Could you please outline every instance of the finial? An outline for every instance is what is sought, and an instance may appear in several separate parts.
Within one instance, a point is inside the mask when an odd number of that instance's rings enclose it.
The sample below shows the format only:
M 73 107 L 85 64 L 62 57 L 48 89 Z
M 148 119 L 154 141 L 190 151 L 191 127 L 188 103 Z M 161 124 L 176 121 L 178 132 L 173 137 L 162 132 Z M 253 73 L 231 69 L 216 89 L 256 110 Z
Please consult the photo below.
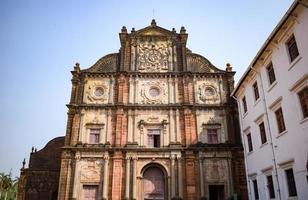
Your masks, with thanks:
M 176 32 L 175 28 L 172 28 L 172 32 L 175 33 L 176 33 Z
M 37 148 L 36 149 L 35 147 L 34 152 L 37 152 Z
M 156 22 L 155 19 L 152 19 L 151 24 L 151 26 L 156 26 Z
M 22 169 L 24 169 L 26 162 L 24 157 L 24 159 L 22 163 Z
M 127 29 L 126 26 L 123 26 L 121 30 L 122 33 L 127 33 Z
M 232 71 L 232 67 L 230 63 L 227 63 L 226 66 L 226 71 L 231 72 Z
M 135 32 L 135 28 L 133 27 L 131 31 L 132 33 Z
M 34 147 L 32 145 L 31 153 L 33 153 L 34 149 Z
M 74 67 L 74 71 L 80 71 L 80 64 L 77 62 L 76 62 Z
M 182 34 L 185 34 L 186 32 L 186 30 L 184 26 L 182 26 L 180 30 L 181 35 Z

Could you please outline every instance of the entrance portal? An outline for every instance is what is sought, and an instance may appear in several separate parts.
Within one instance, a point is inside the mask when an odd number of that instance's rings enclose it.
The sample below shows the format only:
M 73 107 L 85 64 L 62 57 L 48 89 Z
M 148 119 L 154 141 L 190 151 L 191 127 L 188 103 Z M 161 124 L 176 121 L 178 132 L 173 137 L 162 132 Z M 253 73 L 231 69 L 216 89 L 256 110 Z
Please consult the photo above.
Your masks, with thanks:
M 165 185 L 164 174 L 160 168 L 154 166 L 147 169 L 146 169 L 143 175 L 143 186 L 144 196 L 144 200 L 163 200 L 165 196 Z
M 224 185 L 209 185 L 209 199 L 212 200 L 224 200 Z

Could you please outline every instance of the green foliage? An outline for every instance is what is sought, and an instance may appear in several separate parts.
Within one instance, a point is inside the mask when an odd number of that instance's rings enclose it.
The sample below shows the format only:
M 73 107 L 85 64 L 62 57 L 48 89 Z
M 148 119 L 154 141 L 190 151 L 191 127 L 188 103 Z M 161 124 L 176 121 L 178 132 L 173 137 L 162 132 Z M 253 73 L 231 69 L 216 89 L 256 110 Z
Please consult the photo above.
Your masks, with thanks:
M 17 191 L 18 185 L 18 178 L 13 179 L 11 173 L 7 174 L 3 173 L 0 173 L 0 200 L 15 200 L 16 198 Z

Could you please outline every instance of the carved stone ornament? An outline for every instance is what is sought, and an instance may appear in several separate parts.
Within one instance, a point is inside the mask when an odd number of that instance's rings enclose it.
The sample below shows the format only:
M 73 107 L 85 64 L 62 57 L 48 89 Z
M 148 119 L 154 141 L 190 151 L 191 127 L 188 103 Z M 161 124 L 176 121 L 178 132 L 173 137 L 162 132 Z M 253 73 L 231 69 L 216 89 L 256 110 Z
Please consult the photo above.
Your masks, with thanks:
M 83 181 L 92 182 L 99 181 L 100 179 L 100 174 L 102 165 L 102 161 L 86 160 L 82 160 L 81 163 L 81 172 L 80 170 L 81 176 L 81 180 Z
M 218 103 L 219 97 L 215 87 L 207 84 L 205 82 L 198 87 L 198 95 L 200 100 L 205 103 Z
M 223 161 L 214 160 L 210 162 L 209 161 L 206 167 L 206 171 L 207 170 L 211 173 L 207 173 L 207 180 L 212 181 L 221 181 L 227 179 L 226 168 Z
M 103 103 L 103 102 L 108 100 L 109 90 L 108 92 L 108 87 L 105 83 L 99 82 L 91 82 L 86 89 L 86 95 L 88 100 L 93 103 Z
M 138 46 L 139 53 L 138 56 L 138 67 L 139 71 L 148 72 L 164 72 L 168 71 L 169 62 L 168 59 L 170 54 L 168 50 L 168 43 L 166 42 L 156 42 L 152 40 L 142 41 Z
M 164 99 L 168 98 L 167 97 L 166 88 L 166 83 L 159 81 L 149 81 L 144 83 L 143 82 L 141 89 L 140 94 L 142 98 L 141 103 L 148 104 L 160 104 L 164 103 Z

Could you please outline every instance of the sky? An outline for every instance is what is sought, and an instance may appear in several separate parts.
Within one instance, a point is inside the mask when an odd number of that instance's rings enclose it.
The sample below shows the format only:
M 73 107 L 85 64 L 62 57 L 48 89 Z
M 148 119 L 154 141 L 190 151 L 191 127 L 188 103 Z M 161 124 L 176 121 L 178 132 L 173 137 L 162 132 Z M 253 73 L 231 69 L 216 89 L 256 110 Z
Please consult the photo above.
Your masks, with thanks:
M 71 71 L 75 63 L 79 62 L 82 69 L 88 68 L 103 56 L 109 53 L 118 52 L 120 45 L 118 34 L 123 25 L 130 31 L 133 26 L 137 30 L 150 25 L 151 19 L 155 17 L 157 25 L 170 30 L 174 27 L 178 32 L 181 26 L 185 26 L 188 33 L 188 40 L 187 47 L 193 51 L 204 56 L 220 69 L 225 69 L 225 65 L 229 62 L 237 73 L 234 79 L 239 79 L 267 38 L 294 0 L 260 0 L 256 1 L 238 0 L 227 1 L 193 0 L 126 0 L 92 0 L 88 1 L 80 0 L 0 0 L 0 103 L 1 107 L 0 124 L 0 172 L 12 172 L 13 176 L 19 176 L 22 160 L 26 157 L 27 164 L 32 145 L 38 149 L 43 148 L 48 141 L 56 137 L 65 135 L 67 112 L 66 104 L 69 102 L 71 86 Z

